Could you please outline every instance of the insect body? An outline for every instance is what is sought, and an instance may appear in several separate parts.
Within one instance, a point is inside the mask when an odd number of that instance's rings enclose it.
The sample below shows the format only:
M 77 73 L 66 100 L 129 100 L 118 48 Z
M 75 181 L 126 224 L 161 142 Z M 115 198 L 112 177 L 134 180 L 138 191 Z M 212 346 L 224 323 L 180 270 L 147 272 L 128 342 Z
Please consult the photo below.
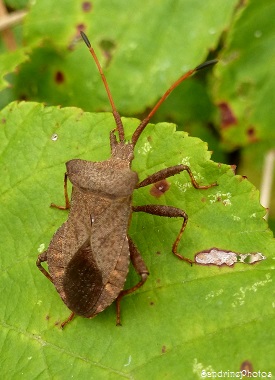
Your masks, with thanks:
M 207 66 L 215 64 L 216 60 L 206 62 L 185 74 L 171 86 L 144 120 L 140 124 L 134 133 L 130 142 L 125 142 L 123 125 L 115 106 L 110 91 L 101 67 L 86 35 L 81 31 L 82 37 L 93 56 L 102 78 L 111 104 L 117 128 L 110 133 L 111 156 L 108 160 L 100 162 L 94 162 L 76 159 L 67 162 L 64 183 L 65 207 L 51 205 L 61 209 L 70 209 L 68 220 L 59 228 L 53 237 L 47 250 L 38 256 L 37 265 L 40 270 L 55 286 L 63 301 L 72 312 L 68 319 L 62 323 L 62 327 L 70 321 L 75 314 L 88 318 L 92 318 L 116 300 L 117 318 L 117 324 L 120 324 L 120 302 L 122 297 L 133 292 L 143 285 L 149 274 L 148 270 L 136 246 L 128 235 L 128 228 L 132 212 L 145 212 L 150 214 L 168 217 L 181 217 L 183 221 L 181 228 L 172 248 L 173 253 L 182 260 L 192 263 L 190 259 L 183 257 L 176 250 L 187 222 L 187 214 L 182 210 L 175 207 L 160 205 L 152 205 L 132 206 L 132 195 L 134 190 L 160 181 L 186 170 L 194 187 L 200 189 L 206 189 L 216 185 L 216 183 L 204 186 L 200 186 L 195 180 L 189 167 L 185 165 L 178 165 L 158 171 L 140 182 L 137 173 L 131 170 L 131 163 L 134 157 L 134 149 L 140 135 L 157 109 L 175 87 L 193 73 Z M 130 289 L 123 290 L 124 285 L 128 271 L 130 259 L 141 280 Z M 67 177 L 71 182 L 73 187 L 70 203 L 67 192 Z M 42 265 L 45 260 L 48 264 L 48 273 Z

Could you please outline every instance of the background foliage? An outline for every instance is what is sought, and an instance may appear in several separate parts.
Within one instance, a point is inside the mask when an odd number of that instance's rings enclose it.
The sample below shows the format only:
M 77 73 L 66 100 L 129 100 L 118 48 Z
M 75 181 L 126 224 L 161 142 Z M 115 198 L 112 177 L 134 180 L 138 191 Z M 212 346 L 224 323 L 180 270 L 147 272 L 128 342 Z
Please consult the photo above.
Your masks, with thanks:
M 99 113 L 84 113 L 79 109 L 96 112 L 111 110 L 94 64 L 83 42 L 79 41 L 79 30 L 83 29 L 89 36 L 103 66 L 118 109 L 123 115 L 143 117 L 156 101 L 180 74 L 209 58 L 218 57 L 221 61 L 214 69 L 199 74 L 177 89 L 159 111 L 154 121 L 172 121 L 191 134 L 208 142 L 214 161 L 232 164 L 239 163 L 239 173 L 247 176 L 259 187 L 264 154 L 274 146 L 273 125 L 274 67 L 274 2 L 200 1 L 148 1 L 142 5 L 134 0 L 126 4 L 122 1 L 41 1 L 31 4 L 13 1 L 6 3 L 12 8 L 28 7 L 29 11 L 23 25 L 13 28 L 19 46 L 15 52 L 7 52 L 1 42 L 0 72 L 1 136 L 1 213 L 0 222 L 3 240 L 1 259 L 1 360 L 0 372 L 3 378 L 49 379 L 78 378 L 192 379 L 201 377 L 201 371 L 239 371 L 247 360 L 254 371 L 274 371 L 274 285 L 274 240 L 263 219 L 265 212 L 259 203 L 259 193 L 247 179 L 235 175 L 230 167 L 210 161 L 210 154 L 201 140 L 176 131 L 174 126 L 165 123 L 149 126 L 140 140 L 133 165 L 141 179 L 161 168 L 181 162 L 187 162 L 203 184 L 218 181 L 219 187 L 204 191 L 196 190 L 187 185 L 190 179 L 184 174 L 169 179 L 170 189 L 158 200 L 150 194 L 150 189 L 142 189 L 134 195 L 134 204 L 159 203 L 174 205 L 185 210 L 190 218 L 179 250 L 191 258 L 200 250 L 215 246 L 244 253 L 259 251 L 268 257 L 264 262 L 252 266 L 239 264 L 232 268 L 188 266 L 170 255 L 171 247 L 181 221 L 134 214 L 130 231 L 150 270 L 150 276 L 143 288 L 122 302 L 122 328 L 115 328 L 115 311 L 113 305 L 91 321 L 78 317 L 63 332 L 55 325 L 66 318 L 68 312 L 52 286 L 36 269 L 35 262 L 41 243 L 47 246 L 56 228 L 67 218 L 65 214 L 47 207 L 51 202 L 62 203 L 62 180 L 65 161 L 75 157 L 96 160 L 106 159 L 109 153 L 108 132 L 114 126 L 111 114 Z M 137 124 L 136 119 L 125 119 L 128 139 Z M 131 267 L 127 286 L 134 284 L 138 279 Z M 16 99 L 27 102 L 8 104 Z M 59 135 L 55 142 L 52 138 L 53 134 Z

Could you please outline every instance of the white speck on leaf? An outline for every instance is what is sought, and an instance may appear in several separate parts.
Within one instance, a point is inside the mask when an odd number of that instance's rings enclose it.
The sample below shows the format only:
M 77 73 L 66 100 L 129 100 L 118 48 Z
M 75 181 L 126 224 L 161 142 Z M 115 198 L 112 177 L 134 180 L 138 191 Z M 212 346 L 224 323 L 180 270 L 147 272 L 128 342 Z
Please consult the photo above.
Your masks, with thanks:
M 192 171 L 194 177 L 197 182 L 201 182 L 204 181 L 204 177 L 199 173 L 195 171 Z
M 193 365 L 193 373 L 198 375 L 200 379 L 202 377 L 202 373 L 213 372 L 213 369 L 211 365 L 209 365 L 206 367 L 201 363 L 200 362 L 199 363 L 197 358 L 194 358 Z
M 188 156 L 186 157 L 184 157 L 181 162 L 181 164 L 185 165 L 190 166 L 190 157 Z
M 129 366 L 131 362 L 132 358 L 130 354 L 127 364 L 126 362 L 126 364 L 124 364 L 124 367 Z
M 139 150 L 138 148 L 138 153 L 141 154 L 146 155 L 152 148 L 151 144 L 147 141 Z
M 183 184 L 178 181 L 175 181 L 175 184 L 181 192 L 186 192 L 187 189 L 192 187 L 192 184 L 189 182 Z
M 51 138 L 52 141 L 56 141 L 58 139 L 58 135 L 56 133 L 52 135 Z
M 209 300 L 208 299 L 217 297 L 221 295 L 222 293 L 223 295 L 224 290 L 222 289 L 216 291 L 212 291 L 205 296 L 205 300 Z
M 240 306 L 244 305 L 245 301 L 245 297 L 247 292 L 257 292 L 258 288 L 265 286 L 268 283 L 272 282 L 271 275 L 270 273 L 269 273 L 265 275 L 265 279 L 261 281 L 258 281 L 254 283 L 250 286 L 242 287 L 240 287 L 239 292 L 236 293 L 232 296 L 236 299 L 235 300 L 231 305 L 235 308 L 236 306 Z
M 40 254 L 41 253 L 45 250 L 45 244 L 43 243 L 41 243 L 37 250 Z
M 230 192 L 226 193 L 222 193 L 219 191 L 215 194 L 211 194 L 207 196 L 210 198 L 210 203 L 221 202 L 226 206 L 232 205 L 231 204 L 231 199 L 230 201 L 231 195 L 231 193 Z
M 241 219 L 239 216 L 233 215 L 232 214 L 233 220 L 238 221 L 242 220 Z

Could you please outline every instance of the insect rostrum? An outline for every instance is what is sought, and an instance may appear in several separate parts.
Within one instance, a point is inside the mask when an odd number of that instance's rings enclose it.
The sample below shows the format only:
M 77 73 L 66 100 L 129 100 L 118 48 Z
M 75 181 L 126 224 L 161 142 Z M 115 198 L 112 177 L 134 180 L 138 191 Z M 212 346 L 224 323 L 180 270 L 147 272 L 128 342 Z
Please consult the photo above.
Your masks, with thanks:
M 61 324 L 62 328 L 76 315 L 92 318 L 116 300 L 117 324 L 120 324 L 120 301 L 124 296 L 133 292 L 143 285 L 149 274 L 148 270 L 137 248 L 128 234 L 128 228 L 132 212 L 142 212 L 165 217 L 180 217 L 184 221 L 172 247 L 172 252 L 182 260 L 192 263 L 190 259 L 184 257 L 178 253 L 177 248 L 188 219 L 184 211 L 175 207 L 160 205 L 150 205 L 132 206 L 132 195 L 134 190 L 158 182 L 183 171 L 187 171 L 194 187 L 198 189 L 208 189 L 217 183 L 202 186 L 197 183 L 189 167 L 185 165 L 178 165 L 158 171 L 140 182 L 137 173 L 131 169 L 131 163 L 134 157 L 134 148 L 142 132 L 157 109 L 175 87 L 195 72 L 208 66 L 215 64 L 217 60 L 209 61 L 189 71 L 178 79 L 166 92 L 149 114 L 140 124 L 133 134 L 131 142 L 125 142 L 123 125 L 114 103 L 106 80 L 101 67 L 86 35 L 81 31 L 82 37 L 91 52 L 100 73 L 108 95 L 116 124 L 116 128 L 110 132 L 111 157 L 106 161 L 94 162 L 77 159 L 72 159 L 66 163 L 66 171 L 64 181 L 65 207 L 50 205 L 60 209 L 70 209 L 68 219 L 55 233 L 47 250 L 38 256 L 37 265 L 40 270 L 54 285 L 63 301 L 72 312 L 68 319 Z M 132 288 L 123 290 L 129 267 L 130 259 L 141 280 Z M 70 202 L 67 191 L 67 178 L 73 183 L 71 200 Z M 46 261 L 48 265 L 48 273 L 41 263 Z

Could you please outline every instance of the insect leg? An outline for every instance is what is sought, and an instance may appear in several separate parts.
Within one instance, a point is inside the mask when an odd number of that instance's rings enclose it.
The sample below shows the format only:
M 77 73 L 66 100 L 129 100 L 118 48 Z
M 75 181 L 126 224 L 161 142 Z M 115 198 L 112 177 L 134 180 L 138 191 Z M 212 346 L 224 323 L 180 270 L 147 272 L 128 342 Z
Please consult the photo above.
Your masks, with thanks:
M 64 321 L 61 323 L 61 327 L 62 329 L 74 318 L 75 314 L 73 311 L 68 318 Z
M 122 290 L 116 300 L 116 308 L 117 316 L 116 323 L 117 325 L 121 325 L 120 320 L 120 302 L 121 300 L 124 296 L 134 292 L 142 286 L 148 278 L 149 272 L 137 248 L 134 244 L 130 237 L 128 237 L 129 246 L 130 254 L 130 258 L 135 270 L 140 276 L 141 278 L 139 282 L 134 286 L 128 289 Z
M 39 254 L 38 258 L 36 262 L 36 264 L 39 270 L 52 282 L 53 282 L 52 278 L 49 273 L 45 270 L 41 264 L 43 262 L 47 261 L 47 251 L 42 252 L 44 253 Z
M 193 186 L 197 189 L 207 189 L 217 185 L 217 183 L 216 182 L 209 185 L 199 185 L 195 179 L 193 174 L 189 166 L 181 164 L 177 165 L 163 169 L 149 176 L 145 179 L 139 183 L 137 184 L 136 188 L 138 188 L 146 186 L 157 182 L 180 173 L 181 172 L 186 170 L 191 180 Z
M 68 195 L 67 182 L 67 173 L 65 173 L 64 178 L 64 192 L 65 202 L 65 206 L 61 206 L 51 203 L 50 207 L 57 208 L 61 210 L 66 210 L 70 208 L 70 203 Z
M 187 214 L 182 210 L 178 208 L 170 206 L 162 205 L 144 205 L 142 206 L 133 206 L 132 208 L 133 212 L 143 212 L 155 215 L 167 217 L 182 217 L 183 219 L 183 223 L 174 243 L 173 242 L 172 252 L 180 259 L 192 264 L 194 263 L 194 261 L 181 255 L 177 252 L 177 248 L 180 241 L 183 233 L 187 224 L 188 218 Z

